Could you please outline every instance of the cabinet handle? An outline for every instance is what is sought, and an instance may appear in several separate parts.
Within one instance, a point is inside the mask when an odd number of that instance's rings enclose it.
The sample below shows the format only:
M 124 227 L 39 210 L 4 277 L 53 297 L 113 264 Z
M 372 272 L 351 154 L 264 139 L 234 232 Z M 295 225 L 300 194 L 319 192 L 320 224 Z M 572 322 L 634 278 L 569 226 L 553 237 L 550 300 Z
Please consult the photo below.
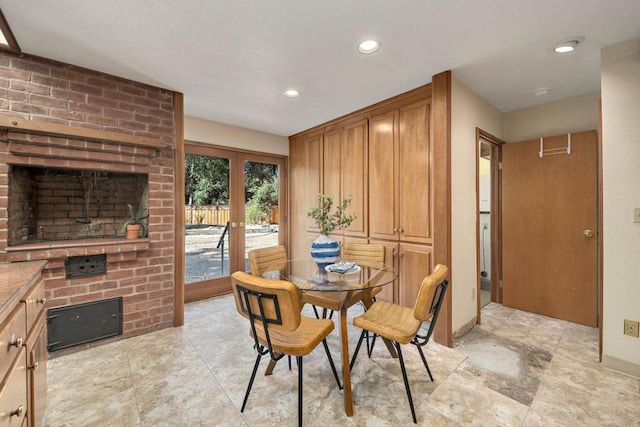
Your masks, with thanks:
M 398 231 L 399 233 L 403 233 L 404 231 L 404 229 L 403 228 L 399 228 Z
M 17 337 L 19 338 L 14 338 L 9 344 L 11 345 L 9 346 L 14 346 L 18 348 L 22 346 L 23 344 L 23 338 L 21 337 Z
M 30 367 L 29 365 L 29 369 L 33 370 L 37 370 L 39 366 L 39 362 L 37 361 L 35 361 Z
M 405 253 L 404 255 L 404 252 L 400 252 L 399 255 L 400 257 L 404 257 Z
M 398 228 L 394 228 L 393 231 L 393 233 L 396 233 L 400 230 Z
M 398 255 L 398 252 L 394 251 L 393 250 L 392 256 L 395 257 Z
M 45 305 L 44 304 L 46 303 L 47 299 L 43 297 L 44 298 L 37 299 L 36 302 L 37 303 Z
M 24 411 L 24 405 L 20 405 L 18 408 L 10 412 L 10 416 L 16 416 L 20 417 L 23 415 Z

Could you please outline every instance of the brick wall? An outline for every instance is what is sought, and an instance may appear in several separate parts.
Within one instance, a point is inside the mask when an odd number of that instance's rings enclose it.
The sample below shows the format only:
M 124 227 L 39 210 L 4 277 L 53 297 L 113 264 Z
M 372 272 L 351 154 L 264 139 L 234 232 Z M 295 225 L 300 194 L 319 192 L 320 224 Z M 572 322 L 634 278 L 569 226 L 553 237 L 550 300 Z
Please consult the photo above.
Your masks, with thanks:
M 174 286 L 173 276 L 174 250 L 174 117 L 173 92 L 139 83 L 45 59 L 0 51 L 0 115 L 20 116 L 33 121 L 46 122 L 161 139 L 167 145 L 160 149 L 20 133 L 8 131 L 0 137 L 0 262 L 12 262 L 37 259 L 48 259 L 45 273 L 48 307 L 72 304 L 119 296 L 124 298 L 124 336 L 131 336 L 170 326 L 173 322 Z M 27 166 L 31 168 L 52 168 L 145 175 L 148 181 L 144 196 L 149 208 L 149 238 L 134 242 L 117 240 L 97 244 L 88 242 L 61 245 L 9 246 L 9 175 L 12 168 L 24 171 Z M 107 253 L 107 275 L 65 280 L 64 263 L 65 257 L 93 253 Z M 25 185 L 22 176 L 12 183 Z

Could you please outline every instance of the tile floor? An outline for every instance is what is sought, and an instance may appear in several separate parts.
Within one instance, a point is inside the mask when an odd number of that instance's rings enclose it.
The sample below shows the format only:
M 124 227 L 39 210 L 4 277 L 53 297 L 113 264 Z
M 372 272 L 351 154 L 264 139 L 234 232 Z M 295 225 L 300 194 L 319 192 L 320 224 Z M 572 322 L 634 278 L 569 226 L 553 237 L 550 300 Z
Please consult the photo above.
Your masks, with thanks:
M 51 359 L 48 366 L 48 405 L 45 422 L 47 426 L 239 426 L 297 425 L 297 392 L 296 369 L 289 371 L 286 362 L 279 363 L 271 377 L 262 376 L 267 362 L 263 360 L 245 411 L 242 415 L 239 410 L 255 356 L 246 321 L 236 313 L 232 297 L 228 295 L 186 305 L 185 327 L 168 329 Z M 597 329 L 490 304 L 483 309 L 483 324 L 462 337 L 452 349 L 429 342 L 425 351 L 436 382 L 430 382 L 416 350 L 409 345 L 404 352 L 419 425 L 450 426 L 640 426 L 640 381 L 601 368 L 597 361 Z M 411 425 L 410 413 L 397 361 L 391 358 L 383 345 L 377 344 L 370 360 L 362 349 L 352 375 L 355 410 L 354 417 L 345 417 L 341 390 L 337 388 L 321 346 L 304 360 L 304 425 L 311 426 L 389 426 Z M 339 334 L 337 328 L 328 339 L 336 364 L 339 357 Z M 351 325 L 350 350 L 355 348 L 359 332 Z M 349 315 L 359 315 L 361 308 L 353 307 Z

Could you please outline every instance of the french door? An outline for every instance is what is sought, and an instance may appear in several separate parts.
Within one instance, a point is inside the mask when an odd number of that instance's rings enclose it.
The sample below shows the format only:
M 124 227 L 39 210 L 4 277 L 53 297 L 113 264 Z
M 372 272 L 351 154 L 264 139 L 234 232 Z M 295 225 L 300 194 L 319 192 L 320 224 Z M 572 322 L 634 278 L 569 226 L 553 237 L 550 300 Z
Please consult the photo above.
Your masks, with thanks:
M 227 150 L 204 144 L 185 142 L 185 302 L 196 300 L 231 291 L 230 276 L 234 271 L 249 271 L 247 253 L 253 249 L 285 243 L 286 194 L 285 179 L 285 158 Z

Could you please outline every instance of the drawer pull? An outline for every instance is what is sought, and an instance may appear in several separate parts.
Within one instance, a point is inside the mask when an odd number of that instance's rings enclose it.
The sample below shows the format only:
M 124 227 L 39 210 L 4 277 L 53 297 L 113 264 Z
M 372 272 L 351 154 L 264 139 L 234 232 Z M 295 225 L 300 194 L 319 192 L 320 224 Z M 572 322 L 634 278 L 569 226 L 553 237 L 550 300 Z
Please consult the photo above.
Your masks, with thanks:
M 9 344 L 11 345 L 9 346 L 22 347 L 23 343 L 23 338 L 21 337 L 17 337 L 19 338 L 14 338 Z
M 35 301 L 37 302 L 37 303 L 45 305 L 44 304 L 46 303 L 47 299 L 43 297 L 44 298 L 41 298 Z
M 15 416 L 20 417 L 23 415 L 24 411 L 24 405 L 20 405 L 18 408 L 10 412 L 10 416 Z
M 28 368 L 32 370 L 37 370 L 39 366 L 39 362 L 37 361 L 36 361 Z

